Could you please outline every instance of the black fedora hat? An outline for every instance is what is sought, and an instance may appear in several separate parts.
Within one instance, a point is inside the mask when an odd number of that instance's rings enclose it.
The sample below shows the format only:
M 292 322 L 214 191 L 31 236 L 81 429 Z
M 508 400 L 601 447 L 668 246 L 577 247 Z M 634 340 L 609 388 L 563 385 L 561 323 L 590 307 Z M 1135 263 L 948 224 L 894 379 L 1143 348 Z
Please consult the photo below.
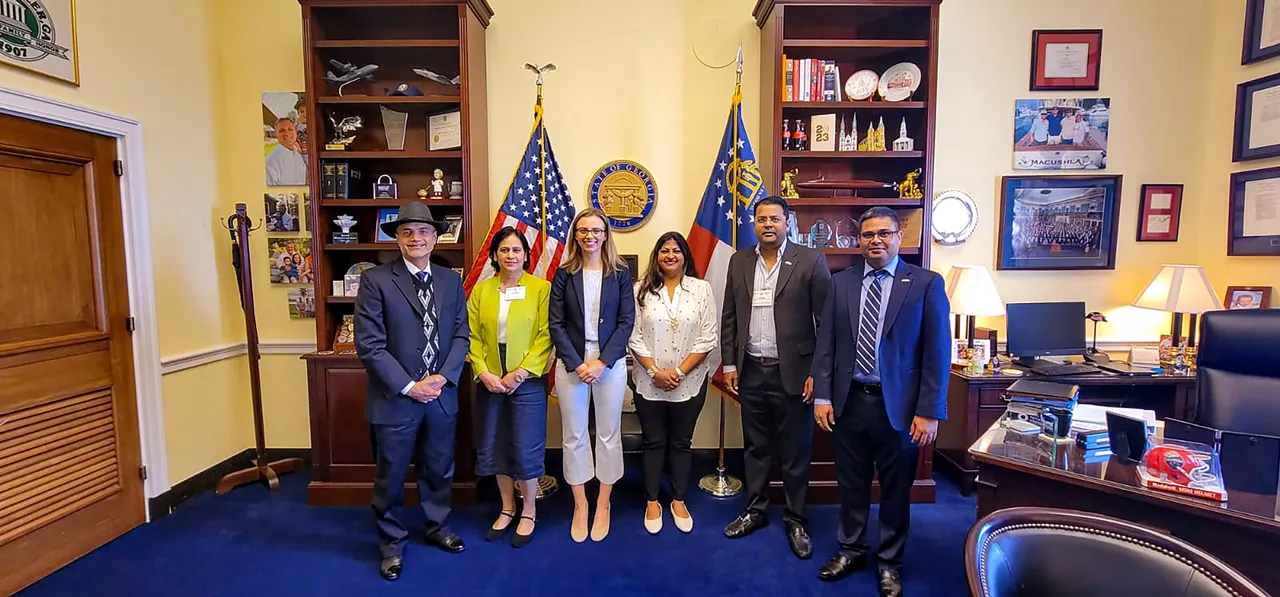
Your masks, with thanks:
M 448 230 L 449 224 L 444 221 L 439 221 L 434 219 L 428 206 L 424 203 L 417 201 L 410 201 L 400 207 L 396 220 L 380 223 L 380 229 L 389 236 L 395 237 L 399 226 L 406 223 L 415 222 L 430 224 L 435 228 L 438 234 L 443 234 Z

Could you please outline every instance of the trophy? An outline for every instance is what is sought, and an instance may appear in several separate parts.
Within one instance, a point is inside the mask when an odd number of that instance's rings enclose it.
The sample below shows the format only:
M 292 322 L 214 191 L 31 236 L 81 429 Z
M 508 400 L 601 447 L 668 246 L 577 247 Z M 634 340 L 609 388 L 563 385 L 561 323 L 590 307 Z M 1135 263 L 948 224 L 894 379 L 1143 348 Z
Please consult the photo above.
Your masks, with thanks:
M 798 174 L 798 169 L 793 169 L 783 174 L 780 193 L 781 198 L 788 200 L 800 198 L 792 179 Z
M 833 233 L 831 227 L 825 219 L 820 218 L 812 225 L 809 240 L 809 244 L 811 248 L 822 249 L 830 248 Z
M 398 199 L 398 194 L 397 185 L 390 175 L 383 174 L 378 178 L 374 185 L 374 199 Z
M 346 215 L 340 215 L 332 222 L 341 228 L 343 232 L 332 232 L 334 244 L 356 244 L 358 241 L 358 234 L 350 231 L 357 222 L 352 216 Z
M 381 105 L 380 109 L 382 117 L 388 150 L 403 150 L 404 146 L 407 129 L 408 113 L 396 111 Z
M 355 139 L 355 132 L 363 126 L 362 119 L 360 116 L 352 116 L 344 117 L 340 120 L 335 119 L 334 114 L 329 114 L 329 118 L 333 126 L 333 138 L 325 147 L 326 150 L 337 151 L 345 150 L 347 145 L 351 144 Z
M 463 197 L 463 184 L 461 180 L 455 180 L 450 183 L 449 199 L 454 200 L 461 200 Z
M 858 231 L 856 222 L 850 218 L 846 218 L 842 217 L 837 220 L 835 233 L 836 243 L 836 247 L 844 249 L 854 247 L 857 242 Z
M 443 171 L 437 167 L 433 173 L 433 179 L 431 183 L 431 191 L 430 196 L 431 198 L 440 200 L 445 199 L 445 183 Z
M 894 189 L 899 192 L 899 197 L 903 199 L 923 199 L 923 193 L 917 180 L 922 173 L 921 168 L 917 168 L 912 171 L 907 173 L 903 181 L 898 183 L 894 183 Z

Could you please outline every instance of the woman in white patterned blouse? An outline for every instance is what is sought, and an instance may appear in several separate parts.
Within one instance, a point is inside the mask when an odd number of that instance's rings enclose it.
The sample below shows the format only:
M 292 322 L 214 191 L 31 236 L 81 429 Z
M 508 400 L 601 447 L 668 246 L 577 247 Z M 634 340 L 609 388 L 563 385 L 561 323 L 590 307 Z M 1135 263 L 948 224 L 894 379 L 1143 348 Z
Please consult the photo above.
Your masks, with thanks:
M 672 500 L 671 507 L 674 523 L 683 532 L 691 532 L 693 520 L 684 503 L 685 490 L 690 473 L 692 435 L 705 400 L 709 363 L 705 358 L 718 344 L 718 318 L 711 284 L 697 278 L 686 239 L 679 232 L 667 232 L 657 240 L 644 276 L 635 286 L 636 318 L 629 345 L 639 367 L 635 376 L 635 405 L 642 426 L 644 481 L 648 503 L 645 516 L 645 527 L 651 533 L 657 533 L 662 527 L 662 509 L 658 500 L 664 457 L 668 457 Z

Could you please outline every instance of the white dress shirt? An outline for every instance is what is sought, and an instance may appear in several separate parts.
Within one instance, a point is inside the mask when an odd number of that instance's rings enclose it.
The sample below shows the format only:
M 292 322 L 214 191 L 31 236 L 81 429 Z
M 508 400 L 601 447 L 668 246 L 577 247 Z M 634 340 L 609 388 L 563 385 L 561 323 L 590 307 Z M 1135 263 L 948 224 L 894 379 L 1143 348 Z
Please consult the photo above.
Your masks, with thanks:
M 653 358 L 657 369 L 676 369 L 690 353 L 708 353 L 717 348 L 719 324 L 712 287 L 708 281 L 686 276 L 675 289 L 674 296 L 668 295 L 666 288 L 660 288 L 658 294 L 646 294 L 643 307 L 638 299 L 645 290 L 636 285 L 636 320 L 628 345 L 635 356 Z M 687 401 L 698 393 L 709 370 L 710 359 L 705 359 L 690 371 L 684 371 L 685 379 L 672 391 L 660 390 L 646 372 L 639 368 L 634 376 L 636 393 L 648 400 L 675 402 Z M 676 329 L 672 330 L 672 320 L 676 321 Z
M 752 306 L 749 320 L 748 337 L 745 350 L 748 355 L 763 358 L 778 358 L 777 337 L 773 303 L 766 306 Z M 757 256 L 754 268 L 754 283 L 751 289 L 751 299 L 759 291 L 767 292 L 770 297 L 776 296 L 776 287 L 787 244 L 785 238 L 778 249 L 774 267 L 770 269 L 761 255 L 759 245 L 755 249 Z M 726 373 L 736 372 L 736 366 L 732 364 L 725 364 L 722 370 Z
M 268 186 L 298 186 L 307 184 L 307 160 L 302 153 L 288 149 L 282 145 L 278 145 L 269 153 L 266 159 L 266 177 Z
M 598 334 L 603 270 L 587 270 L 582 270 L 584 298 L 584 321 L 585 343 L 590 344 L 598 344 Z

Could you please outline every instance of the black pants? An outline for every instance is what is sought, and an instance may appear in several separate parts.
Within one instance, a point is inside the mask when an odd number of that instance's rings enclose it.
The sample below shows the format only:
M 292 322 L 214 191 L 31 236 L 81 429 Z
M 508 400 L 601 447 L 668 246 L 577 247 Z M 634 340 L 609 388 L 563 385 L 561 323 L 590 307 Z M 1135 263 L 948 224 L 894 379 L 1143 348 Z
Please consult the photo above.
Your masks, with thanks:
M 425 531 L 430 535 L 441 531 L 451 511 L 450 503 L 454 466 L 455 417 L 447 414 L 438 403 L 429 403 L 419 412 L 419 416 L 399 424 L 373 424 L 376 465 L 372 506 L 379 537 L 380 552 L 383 558 L 402 555 L 408 536 L 407 529 L 394 510 L 403 504 L 403 487 L 410 463 L 414 463 L 421 508 L 425 515 Z
M 690 474 L 692 458 L 691 443 L 697 420 L 704 406 L 707 386 L 705 381 L 699 392 L 689 400 L 675 402 L 648 400 L 639 395 L 635 395 L 635 406 L 642 428 L 642 435 L 644 482 L 646 498 L 650 501 L 658 501 L 664 459 L 669 467 L 671 496 L 673 500 L 684 501 L 686 487 Z
M 880 543 L 877 555 L 880 568 L 900 569 L 909 526 L 910 494 L 916 473 L 918 446 L 912 442 L 909 429 L 895 430 L 889 421 L 882 396 L 865 390 L 856 381 L 841 415 L 835 422 L 835 458 L 841 503 L 838 536 L 841 552 L 855 558 L 870 551 L 866 538 L 874 467 L 880 485 L 879 504 Z
M 767 492 L 773 458 L 778 459 L 786 500 L 784 519 L 790 522 L 805 524 L 805 504 L 810 473 L 813 426 L 812 405 L 805 402 L 802 395 L 788 395 L 784 388 L 778 364 L 764 365 L 747 356 L 739 373 L 739 392 L 744 444 L 745 483 L 747 490 L 747 509 L 763 514 L 768 506 Z

